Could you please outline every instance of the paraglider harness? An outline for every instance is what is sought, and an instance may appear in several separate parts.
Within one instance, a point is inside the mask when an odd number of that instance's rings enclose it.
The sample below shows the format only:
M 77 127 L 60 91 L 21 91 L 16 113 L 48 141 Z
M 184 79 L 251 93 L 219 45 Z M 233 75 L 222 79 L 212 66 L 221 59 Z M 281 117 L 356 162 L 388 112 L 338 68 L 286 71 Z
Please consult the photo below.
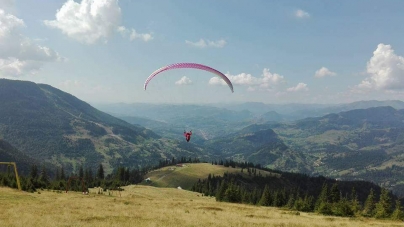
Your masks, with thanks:
M 184 135 L 186 139 L 186 140 L 188 143 L 190 139 L 192 134 L 192 129 L 190 132 L 186 132 L 184 129 Z

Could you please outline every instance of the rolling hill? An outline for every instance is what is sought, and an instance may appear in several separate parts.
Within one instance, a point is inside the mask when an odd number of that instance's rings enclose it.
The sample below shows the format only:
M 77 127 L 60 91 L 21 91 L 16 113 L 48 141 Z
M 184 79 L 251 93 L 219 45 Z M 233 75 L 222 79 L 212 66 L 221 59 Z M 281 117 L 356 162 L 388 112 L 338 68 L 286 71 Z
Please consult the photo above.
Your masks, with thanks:
M 334 178 L 370 180 L 387 187 L 404 196 L 404 175 L 403 132 L 403 112 L 404 102 L 396 100 L 379 101 L 371 100 L 335 105 L 287 104 L 276 104 L 253 103 L 215 105 L 216 109 L 205 106 L 176 105 L 175 109 L 173 105 L 125 104 L 120 104 L 121 107 L 133 109 L 126 113 L 136 115 L 142 112 L 143 116 L 154 111 L 160 116 L 159 122 L 152 113 L 148 115 L 148 121 L 142 121 L 138 119 L 130 120 L 127 115 L 128 122 L 140 124 L 145 127 L 155 130 L 163 135 L 175 138 L 177 131 L 184 130 L 173 116 L 182 112 L 192 114 L 195 120 L 188 121 L 194 123 L 196 128 L 203 127 L 201 131 L 197 130 L 192 140 L 203 148 L 223 159 L 232 159 L 238 161 L 249 161 L 264 165 L 270 168 L 288 171 L 303 172 L 308 174 L 329 176 Z M 224 121 L 217 118 L 218 114 L 222 109 L 229 109 L 235 115 L 247 110 L 250 114 L 239 117 L 243 120 L 236 126 L 230 121 Z M 132 107 L 142 105 L 148 108 L 137 111 Z M 208 119 L 202 117 L 209 109 L 212 113 Z
M 291 150 L 300 150 L 307 157 L 308 163 L 312 163 L 312 173 L 321 174 L 337 178 L 369 180 L 389 188 L 401 195 L 404 195 L 403 175 L 404 165 L 404 111 L 395 109 L 391 107 L 376 107 L 372 108 L 352 110 L 335 114 L 329 114 L 322 117 L 314 118 L 309 118 L 297 121 L 293 123 L 272 125 L 272 128 Z
M 49 163 L 45 163 L 28 156 L 22 152 L 15 148 L 10 144 L 4 140 L 0 139 L 0 162 L 15 162 L 17 165 L 18 174 L 27 175 L 30 173 L 32 165 L 37 165 L 39 169 L 42 166 L 44 166 L 48 169 L 56 169 L 56 166 L 53 165 Z M 3 165 L 0 165 L 0 171 L 6 171 L 7 167 Z
M 279 123 L 253 124 L 221 138 L 205 141 L 204 145 L 213 149 L 224 158 L 231 158 L 237 161 L 247 161 L 263 165 L 269 168 L 285 171 L 301 172 L 314 175 L 322 175 L 337 178 L 353 180 L 365 180 L 374 182 L 391 189 L 399 195 L 404 195 L 404 110 L 398 110 L 388 107 L 374 107 L 366 109 L 359 109 L 330 114 L 320 117 L 307 118 L 293 122 Z
M 219 165 L 207 163 L 184 163 L 181 165 L 163 167 L 150 172 L 146 175 L 147 179 L 140 184 L 157 187 L 165 187 L 199 191 L 206 195 L 210 193 L 217 196 L 217 192 L 224 181 L 238 186 L 240 191 L 246 188 L 249 193 L 256 190 L 263 191 L 266 186 L 273 192 L 284 190 L 290 192 L 296 192 L 302 195 L 309 195 L 316 199 L 320 194 L 325 184 L 330 190 L 333 184 L 337 184 L 340 192 L 337 194 L 344 195 L 350 195 L 355 188 L 357 199 L 363 205 L 372 188 L 377 198 L 381 192 L 381 187 L 373 183 L 365 181 L 349 181 L 337 180 L 320 176 L 315 177 L 299 173 L 292 173 L 288 172 L 250 167 L 243 168 Z M 393 200 L 398 198 L 394 195 L 391 195 Z
M 102 162 L 106 173 L 112 172 L 112 168 L 119 165 L 134 168 L 158 163 L 160 159 L 168 157 L 191 156 L 202 157 L 206 155 L 201 148 L 195 147 L 191 144 L 186 144 L 182 141 L 172 140 L 163 138 L 152 131 L 143 127 L 133 125 L 98 110 L 88 104 L 69 94 L 48 85 L 24 81 L 0 79 L 0 102 L 2 106 L 0 110 L 0 137 L 27 156 L 59 166 L 63 165 L 67 171 L 74 171 L 80 164 L 94 169 Z
M 150 179 L 150 183 L 145 181 L 140 184 L 153 186 L 158 187 L 164 187 L 175 188 L 180 187 L 183 189 L 190 190 L 193 185 L 200 179 L 204 179 L 208 177 L 209 174 L 217 176 L 223 176 L 224 173 L 238 173 L 244 176 L 248 176 L 247 171 L 241 172 L 241 168 L 233 168 L 225 167 L 221 165 L 214 165 L 207 163 L 184 163 L 183 165 L 177 166 L 169 166 L 158 169 L 148 173 L 145 177 Z M 280 175 L 278 174 L 265 171 L 261 171 L 261 175 Z
M 255 124 L 246 127 L 239 131 L 222 138 L 211 140 L 204 143 L 205 146 L 216 150 L 224 158 L 230 158 L 236 161 L 247 161 L 263 165 L 269 168 L 292 171 L 299 172 L 309 172 L 308 164 L 306 163 L 306 159 L 300 152 L 290 149 L 276 133 L 276 132 L 266 125 L 259 125 Z

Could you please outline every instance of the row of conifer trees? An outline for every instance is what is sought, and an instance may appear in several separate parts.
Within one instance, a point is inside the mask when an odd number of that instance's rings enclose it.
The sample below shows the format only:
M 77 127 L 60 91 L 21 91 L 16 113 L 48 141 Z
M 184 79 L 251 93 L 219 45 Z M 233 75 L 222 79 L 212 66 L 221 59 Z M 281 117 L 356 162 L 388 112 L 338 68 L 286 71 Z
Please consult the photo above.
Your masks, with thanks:
M 403 220 L 404 215 L 400 200 L 395 197 L 391 192 L 374 184 L 374 188 L 368 188 L 367 182 L 342 182 L 322 177 L 313 178 L 303 174 L 281 173 L 286 176 L 283 178 L 275 174 L 270 175 L 261 173 L 269 169 L 257 169 L 254 165 L 243 163 L 244 164 L 236 163 L 235 166 L 247 166 L 247 169 L 241 169 L 244 174 L 226 173 L 222 176 L 209 175 L 208 178 L 200 180 L 193 185 L 192 190 L 201 193 L 206 196 L 214 196 L 219 201 L 265 206 L 278 207 L 296 211 L 309 212 L 314 212 L 326 215 L 344 216 L 345 217 L 360 216 L 380 218 L 387 218 L 397 220 Z M 299 185 L 292 185 L 286 178 L 293 178 L 293 181 L 306 182 Z M 221 160 L 218 164 L 224 164 Z M 231 168 L 232 165 L 225 165 Z M 322 180 L 323 184 L 319 184 Z M 347 188 L 351 188 L 350 192 Z

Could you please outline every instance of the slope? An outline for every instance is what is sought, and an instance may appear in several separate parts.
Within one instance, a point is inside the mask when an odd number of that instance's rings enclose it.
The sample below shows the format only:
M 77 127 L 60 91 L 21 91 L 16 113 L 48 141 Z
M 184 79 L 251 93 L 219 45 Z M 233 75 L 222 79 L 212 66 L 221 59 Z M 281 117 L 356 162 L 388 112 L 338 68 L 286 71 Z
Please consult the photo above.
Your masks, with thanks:
M 98 110 L 88 104 L 69 94 L 48 85 L 24 81 L 0 79 L 0 102 L 2 106 L 0 110 L 0 136 L 26 155 L 58 165 L 64 165 L 67 171 L 75 170 L 79 164 L 95 169 L 102 162 L 107 173 L 111 172 L 113 167 L 120 165 L 131 167 L 138 167 L 158 163 L 159 158 L 182 156 L 193 156 L 197 154 L 180 148 L 181 142 L 169 140 L 160 137 L 152 131 L 145 128 L 133 125 Z M 198 149 L 189 145 L 193 150 Z
M 209 174 L 217 176 L 223 176 L 224 173 L 239 173 L 245 176 L 249 176 L 248 175 L 245 170 L 242 172 L 241 168 L 230 168 L 219 165 L 214 165 L 207 163 L 187 163 L 180 166 L 169 166 L 158 169 L 148 173 L 145 178 L 150 178 L 151 182 L 142 182 L 143 185 L 148 185 L 158 187 L 173 187 L 175 188 L 180 187 L 183 189 L 190 190 L 193 185 L 200 179 L 204 179 L 208 177 Z M 261 171 L 261 174 L 266 175 L 279 175 L 276 173 L 272 173 L 265 171 Z
M 262 226 L 327 227 L 334 226 L 357 227 L 377 226 L 383 227 L 399 226 L 403 224 L 397 221 L 379 220 L 364 218 L 345 218 L 325 216 L 302 212 L 296 213 L 270 207 L 264 207 L 220 202 L 216 202 L 214 198 L 198 196 L 198 193 L 170 188 L 158 188 L 147 186 L 132 186 L 125 186 L 120 196 L 99 195 L 95 190 L 88 196 L 84 196 L 80 193 L 57 193 L 50 191 L 43 191 L 39 194 L 28 193 L 0 187 L 2 198 L 0 218 L 5 226 L 28 226 L 35 227 L 60 226 L 64 225 L 96 227 L 105 226 L 118 226 L 122 227 L 137 226 L 164 226 L 168 227 L 187 226 L 197 226 L 201 227 L 210 226 L 224 227 L 233 226 L 245 227 L 254 226 Z
M 305 158 L 301 153 L 289 148 L 271 127 L 271 124 L 253 124 L 225 137 L 205 142 L 204 145 L 209 148 L 214 149 L 224 158 L 230 158 L 236 161 L 247 161 L 263 165 L 271 168 L 291 171 L 306 172 L 310 171 L 310 167 L 306 162 Z
M 343 112 L 336 114 L 331 114 L 316 118 L 309 118 L 297 121 L 293 123 L 273 125 L 273 129 L 290 149 L 302 151 L 313 166 L 313 173 L 323 174 L 334 178 L 368 180 L 375 182 L 391 189 L 400 195 L 404 195 L 404 175 L 401 170 L 404 170 L 404 111 L 395 109 L 391 107 L 376 107 L 367 109 L 360 109 Z

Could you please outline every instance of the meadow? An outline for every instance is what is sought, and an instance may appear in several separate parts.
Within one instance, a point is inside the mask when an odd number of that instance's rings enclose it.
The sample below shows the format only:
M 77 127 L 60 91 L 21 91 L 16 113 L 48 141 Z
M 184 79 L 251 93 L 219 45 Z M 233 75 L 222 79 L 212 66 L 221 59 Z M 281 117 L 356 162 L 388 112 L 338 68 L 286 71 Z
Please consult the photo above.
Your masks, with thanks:
M 235 168 L 229 167 L 225 167 L 221 165 L 213 165 L 209 163 L 185 163 L 182 167 L 174 166 L 169 166 L 154 170 L 146 174 L 145 178 L 149 178 L 152 180 L 149 182 L 142 182 L 141 185 L 150 185 L 148 186 L 175 188 L 180 187 L 184 189 L 190 190 L 193 185 L 199 180 L 197 179 L 203 179 L 207 178 L 209 174 L 217 176 L 223 176 L 224 173 L 238 173 L 244 176 L 248 176 L 247 169 L 241 172 L 241 168 L 237 167 Z M 272 175 L 279 176 L 279 174 L 265 171 L 261 170 L 260 173 L 264 176 L 268 175 Z
M 215 198 L 203 196 L 199 193 L 173 188 L 161 188 L 139 185 L 126 186 L 120 194 L 115 191 L 98 193 L 99 189 L 90 189 L 88 196 L 78 192 L 62 192 L 43 190 L 33 193 L 26 192 L 4 187 L 0 187 L 0 226 L 79 226 L 87 226 L 108 227 L 117 226 L 121 227 L 128 226 L 144 226 L 148 227 L 165 226 L 220 226 L 227 227 L 231 226 L 238 227 L 256 226 L 285 227 L 338 227 L 343 226 L 347 227 L 390 226 L 403 226 L 402 222 L 361 218 L 344 218 L 318 215 L 311 213 L 297 212 L 269 207 L 262 207 L 249 205 L 220 202 L 216 202 Z

